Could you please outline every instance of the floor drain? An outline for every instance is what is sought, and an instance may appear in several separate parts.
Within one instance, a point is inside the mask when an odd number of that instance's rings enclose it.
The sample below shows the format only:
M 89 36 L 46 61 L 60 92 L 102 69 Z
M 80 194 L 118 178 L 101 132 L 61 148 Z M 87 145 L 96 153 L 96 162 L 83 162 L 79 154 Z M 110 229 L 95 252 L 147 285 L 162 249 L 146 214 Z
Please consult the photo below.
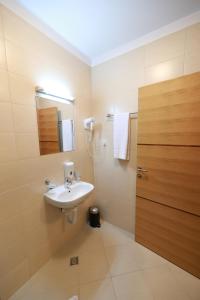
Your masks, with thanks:
M 71 266 L 79 264 L 79 260 L 78 256 L 73 256 L 75 257 L 71 257 L 70 260 L 70 264 Z

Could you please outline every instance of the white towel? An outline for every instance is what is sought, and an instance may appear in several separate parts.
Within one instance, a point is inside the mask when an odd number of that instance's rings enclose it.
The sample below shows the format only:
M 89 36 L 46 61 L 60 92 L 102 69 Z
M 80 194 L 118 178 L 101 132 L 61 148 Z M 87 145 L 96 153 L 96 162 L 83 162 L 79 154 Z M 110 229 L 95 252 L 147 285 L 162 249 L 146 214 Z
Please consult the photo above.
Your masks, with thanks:
M 129 146 L 130 126 L 130 114 L 129 112 L 125 112 L 127 113 L 114 114 L 113 127 L 113 134 L 114 154 L 114 158 L 125 160 L 129 160 Z
M 62 151 L 72 151 L 73 149 L 73 120 L 69 119 L 65 119 L 67 120 L 62 120 L 61 126 L 62 138 Z

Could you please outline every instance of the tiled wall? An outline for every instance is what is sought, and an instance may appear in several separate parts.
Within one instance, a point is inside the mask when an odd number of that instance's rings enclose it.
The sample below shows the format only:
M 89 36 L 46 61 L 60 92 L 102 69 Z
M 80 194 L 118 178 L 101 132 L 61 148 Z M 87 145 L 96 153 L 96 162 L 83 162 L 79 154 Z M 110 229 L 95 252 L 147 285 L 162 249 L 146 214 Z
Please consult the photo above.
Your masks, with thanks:
M 103 212 L 105 218 L 109 221 L 130 231 L 134 231 L 135 216 L 135 195 L 136 189 L 135 185 L 136 173 L 136 130 L 137 124 L 136 120 L 132 120 L 131 128 L 132 132 L 131 143 L 131 158 L 130 162 L 122 162 L 113 159 L 112 130 L 112 121 L 106 120 L 106 114 L 113 112 L 121 112 L 125 111 L 134 112 L 138 110 L 138 87 L 164 80 L 173 78 L 198 71 L 200 71 L 200 23 L 186 29 L 161 39 L 97 66 L 92 69 L 93 107 L 94 114 L 97 120 L 98 126 L 95 134 L 94 149 L 94 165 L 97 196 L 97 200 Z
M 59 210 L 45 204 L 42 195 L 45 189 L 43 180 L 47 177 L 59 184 L 63 183 L 63 161 L 68 160 L 73 160 L 81 174 L 83 180 L 93 182 L 93 173 L 92 162 L 87 149 L 82 120 L 91 114 L 90 110 L 91 106 L 90 68 L 55 44 L 42 34 L 0 5 L 0 296 L 1 300 L 5 299 L 34 273 L 52 254 L 63 243 L 74 236 L 84 226 L 87 207 L 92 200 L 93 196 L 81 206 L 77 225 L 69 225 L 64 228 L 63 218 Z M 36 85 L 42 85 L 48 82 L 61 83 L 66 87 L 67 86 L 75 98 L 76 151 L 74 152 L 39 157 L 34 90 Z

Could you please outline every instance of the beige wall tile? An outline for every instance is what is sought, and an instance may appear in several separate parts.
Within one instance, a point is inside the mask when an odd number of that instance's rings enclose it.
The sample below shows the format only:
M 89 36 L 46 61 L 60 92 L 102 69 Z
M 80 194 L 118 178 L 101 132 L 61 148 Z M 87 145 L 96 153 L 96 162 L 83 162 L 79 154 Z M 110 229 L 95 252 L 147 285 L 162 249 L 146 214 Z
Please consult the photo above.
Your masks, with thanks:
M 29 254 L 28 259 L 29 257 L 29 267 L 30 275 L 32 275 L 40 269 L 50 258 L 52 254 L 52 253 L 50 250 L 49 243 L 45 243 L 47 244 L 41 245 Z
M 42 166 L 41 169 L 39 163 L 38 159 L 31 159 L 27 160 L 19 160 L 12 162 L 5 163 L 1 163 L 0 168 L 0 187 L 1 193 L 7 192 L 18 188 L 33 181 L 36 179 L 36 175 L 40 179 L 42 175 L 43 177 Z
M 101 101 L 104 99 L 109 99 L 109 104 L 116 104 L 116 101 L 122 104 L 126 101 L 133 104 L 133 96 L 137 87 L 143 85 L 144 81 L 144 48 L 140 48 L 136 50 L 112 60 L 99 66 L 94 67 L 92 70 L 93 96 L 95 100 L 97 97 L 101 97 Z
M 12 12 L 10 11 L 5 7 L 3 7 L 2 13 L 2 17 L 4 26 L 4 30 L 5 38 L 16 43 L 23 45 L 23 44 L 27 44 L 27 47 L 31 47 L 35 50 L 40 46 L 35 42 L 43 42 L 44 39 L 48 39 L 33 27 L 25 21 L 17 16 Z M 40 41 L 39 37 L 41 37 Z
M 0 5 L 0 37 L 4 37 L 3 27 L 2 16 L 2 8 Z
M 26 77 L 30 78 L 35 75 L 36 71 L 35 71 L 37 63 L 36 55 L 33 51 L 32 55 L 31 52 L 21 45 L 20 46 L 14 43 L 7 40 L 6 43 L 6 52 L 8 64 L 8 71 L 13 72 Z
M 15 74 L 10 73 L 9 76 L 10 91 L 11 97 L 11 101 L 14 103 L 19 104 L 30 105 L 35 106 L 35 89 L 34 85 L 23 77 Z
M 16 142 L 16 146 L 17 154 L 19 159 L 23 159 L 27 158 L 36 157 L 40 155 L 38 138 L 38 134 L 36 133 L 32 133 L 34 134 L 16 134 L 15 136 Z
M 36 111 L 35 107 L 14 104 L 13 107 L 13 111 L 14 127 L 14 131 L 18 133 L 30 133 L 37 132 L 37 120 Z
M 196 54 L 196 55 L 200 53 L 200 23 L 199 23 L 192 26 L 187 29 L 186 30 L 186 44 L 185 51 L 190 53 L 192 54 Z
M 8 162 L 16 159 L 17 158 L 16 147 L 15 138 L 14 133 L 0 133 L 0 141 L 1 139 L 0 148 L 0 163 L 4 162 Z
M 162 62 L 168 61 L 184 54 L 185 33 L 185 31 L 184 30 L 172 34 L 166 37 L 160 39 L 150 44 L 145 47 L 146 49 L 145 66 L 147 67 L 149 66 L 156 65 Z
M 43 244 L 49 243 L 48 242 L 48 235 L 46 226 L 38 227 L 32 228 L 32 230 L 29 230 L 25 228 L 26 242 L 27 242 L 25 246 L 26 253 L 29 255 L 34 253 L 38 248 L 38 252 L 39 252 L 39 248 L 43 246 Z
M 46 188 L 44 184 L 44 181 L 40 179 L 36 180 L 32 180 L 31 184 L 25 185 L 17 189 L 17 193 L 15 189 L 15 193 L 17 194 L 17 198 L 19 199 L 21 207 L 20 210 L 22 214 L 28 215 L 29 210 L 30 211 L 34 211 L 37 207 L 39 207 L 44 203 L 43 194 L 46 190 Z M 40 213 L 37 214 L 40 216 Z M 33 224 L 34 226 L 34 221 Z
M 0 261 L 1 266 L 0 273 L 0 278 L 1 278 L 8 274 L 19 264 L 25 259 L 25 255 L 23 251 L 24 249 L 23 245 L 23 241 L 21 239 L 17 242 L 13 242 L 12 246 L 8 247 L 9 246 L 2 246 L 0 250 L 0 256 L 1 254 Z
M 188 74 L 200 71 L 200 58 L 199 53 L 194 54 L 188 53 L 185 54 L 184 67 L 184 74 Z
M 12 107 L 10 103 L 4 103 L 0 102 L 0 132 L 5 133 L 13 132 L 13 122 L 12 111 Z
M 8 274 L 0 279 L 0 286 L 1 294 L 2 298 L 6 300 L 7 299 L 24 283 L 28 280 L 29 276 L 29 270 L 28 261 L 27 259 L 25 260 L 15 268 Z
M 6 56 L 5 47 L 5 43 L 3 39 L 1 37 L 0 39 L 0 68 L 6 69 Z
M 24 236 L 25 238 L 24 233 L 22 221 L 19 215 L 15 217 L 11 217 L 6 221 L 0 224 L 0 233 L 1 237 L 0 248 L 0 266 L 1 264 L 0 272 L 0 277 L 2 277 L 6 275 L 7 274 L 20 263 L 24 260 L 25 256 L 24 245 L 23 247 Z
M 0 87 L 0 102 L 9 102 L 10 100 L 9 88 L 8 81 L 8 75 L 7 71 L 3 70 L 0 70 L 0 84 L 1 82 Z
M 0 223 L 1 244 L 1 246 L 3 246 L 4 243 L 5 249 L 7 247 L 11 247 L 16 243 L 21 244 L 21 243 L 23 239 L 24 231 L 21 217 L 19 214 L 14 216 L 10 215 L 6 221 Z M 4 248 L 4 247 L 0 247 L 1 249 Z M 11 201 L 13 200 L 11 199 L 10 199 Z
M 152 66 L 145 69 L 145 83 L 148 84 L 156 83 L 157 82 L 171 79 L 183 75 L 184 65 L 184 61 L 183 56 L 182 56 L 175 59 L 161 63 L 157 65 Z
M 34 193 L 30 186 L 26 185 L 19 188 L 16 188 L 4 193 L 1 192 L 0 197 L 0 207 L 4 209 L 0 209 L 0 224 L 6 222 L 9 218 L 13 218 L 19 215 L 21 215 L 24 210 L 32 209 L 33 205 L 37 206 L 38 200 L 37 202 L 36 196 L 36 192 Z M 5 167 L 6 169 L 6 165 L 4 163 Z

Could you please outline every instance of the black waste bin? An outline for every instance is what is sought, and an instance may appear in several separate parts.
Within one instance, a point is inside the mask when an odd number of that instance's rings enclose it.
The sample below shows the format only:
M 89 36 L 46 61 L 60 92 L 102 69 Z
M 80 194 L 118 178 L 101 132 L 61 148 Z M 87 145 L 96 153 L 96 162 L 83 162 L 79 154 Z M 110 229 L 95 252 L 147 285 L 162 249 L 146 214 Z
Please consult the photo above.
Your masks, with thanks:
M 90 226 L 93 227 L 101 227 L 100 220 L 100 213 L 99 208 L 98 208 L 94 206 L 93 206 L 89 208 L 88 215 L 88 221 Z

